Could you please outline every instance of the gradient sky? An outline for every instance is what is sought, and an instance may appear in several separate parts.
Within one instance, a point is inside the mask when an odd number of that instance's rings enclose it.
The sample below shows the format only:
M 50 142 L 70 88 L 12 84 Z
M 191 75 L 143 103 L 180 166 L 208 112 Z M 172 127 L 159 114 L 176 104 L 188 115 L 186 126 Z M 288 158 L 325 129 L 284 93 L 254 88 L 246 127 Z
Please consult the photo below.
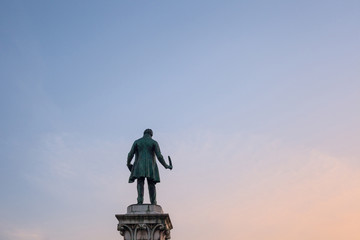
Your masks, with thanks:
M 142 136 L 143 129 L 152 128 L 164 156 L 170 155 L 175 163 L 172 172 L 160 167 L 161 183 L 157 185 L 159 203 L 170 216 L 173 224 L 172 239 L 226 240 L 360 240 L 360 200 L 360 2 L 349 0 L 255 1 L 170 0 L 55 1 L 1 0 L 0 5 L 0 240 L 76 240 L 121 239 L 116 229 L 115 214 L 125 213 L 127 206 L 136 202 L 136 185 L 127 183 L 129 174 L 126 164 L 126 157 L 133 141 Z

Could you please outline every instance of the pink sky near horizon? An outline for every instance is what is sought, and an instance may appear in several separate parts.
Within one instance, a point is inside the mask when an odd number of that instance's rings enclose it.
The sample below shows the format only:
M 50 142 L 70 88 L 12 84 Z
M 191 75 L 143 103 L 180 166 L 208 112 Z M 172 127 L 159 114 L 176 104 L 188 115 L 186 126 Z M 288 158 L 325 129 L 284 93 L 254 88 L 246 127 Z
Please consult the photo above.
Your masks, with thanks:
M 226 239 L 250 239 L 254 240 L 267 239 L 300 239 L 346 239 L 357 240 L 360 236 L 359 222 L 360 212 L 360 191 L 358 187 L 360 183 L 360 167 L 350 164 L 354 159 L 337 158 L 315 150 L 304 151 L 304 149 L 289 148 L 288 144 L 276 143 L 265 144 L 260 142 L 257 144 L 264 147 L 258 149 L 259 153 L 255 157 L 251 152 L 246 157 L 246 147 L 232 150 L 241 154 L 239 158 L 234 157 L 230 164 L 236 163 L 234 161 L 253 157 L 252 161 L 258 161 L 258 166 L 248 170 L 243 170 L 236 174 L 242 163 L 235 164 L 233 169 L 226 170 L 229 174 L 218 182 L 210 177 L 205 177 L 204 182 L 194 184 L 203 186 L 194 189 L 202 189 L 202 194 L 206 193 L 206 198 L 186 201 L 185 210 L 193 204 L 199 208 L 191 207 L 195 214 L 190 214 L 189 220 L 182 221 L 179 225 L 191 230 L 187 234 L 181 233 L 179 239 L 189 238 L 193 234 L 195 238 L 212 239 L 218 239 L 222 237 Z M 180 219 L 185 219 L 189 211 L 180 211 Z M 212 149 L 205 158 L 211 160 L 211 153 L 217 151 Z M 222 169 L 222 164 L 218 163 L 215 168 Z M 189 196 L 197 195 L 196 191 Z M 215 149 L 215 145 L 209 148 Z

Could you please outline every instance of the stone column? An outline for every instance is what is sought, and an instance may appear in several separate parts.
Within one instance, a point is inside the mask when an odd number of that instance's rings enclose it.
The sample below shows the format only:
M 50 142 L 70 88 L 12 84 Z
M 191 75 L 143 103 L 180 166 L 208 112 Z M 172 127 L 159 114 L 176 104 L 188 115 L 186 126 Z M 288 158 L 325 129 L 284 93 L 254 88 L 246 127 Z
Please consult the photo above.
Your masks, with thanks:
M 124 238 L 124 240 L 163 240 L 170 239 L 170 231 L 173 227 L 168 214 L 163 213 L 162 207 L 158 205 L 144 204 L 136 204 L 128 206 L 127 210 L 127 214 L 121 214 L 115 215 L 119 222 L 117 229 Z

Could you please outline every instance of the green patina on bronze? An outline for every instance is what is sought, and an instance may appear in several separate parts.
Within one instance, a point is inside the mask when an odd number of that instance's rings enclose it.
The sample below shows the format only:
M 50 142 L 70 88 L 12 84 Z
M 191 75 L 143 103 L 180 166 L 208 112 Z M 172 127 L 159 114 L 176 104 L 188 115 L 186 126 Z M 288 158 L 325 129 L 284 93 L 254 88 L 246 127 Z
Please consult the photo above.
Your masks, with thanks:
M 151 203 L 156 205 L 156 191 L 155 184 L 160 182 L 160 177 L 158 167 L 156 161 L 156 157 L 162 165 L 167 169 L 172 169 L 171 160 L 169 156 L 170 166 L 165 162 L 160 150 L 159 144 L 154 140 L 152 138 L 153 133 L 151 129 L 146 129 L 144 132 L 144 136 L 134 142 L 130 151 L 127 158 L 127 165 L 131 173 L 129 179 L 129 184 L 137 180 L 138 198 L 138 205 L 143 203 L 144 180 L 147 179 Z M 135 154 L 135 160 L 132 166 L 131 162 Z

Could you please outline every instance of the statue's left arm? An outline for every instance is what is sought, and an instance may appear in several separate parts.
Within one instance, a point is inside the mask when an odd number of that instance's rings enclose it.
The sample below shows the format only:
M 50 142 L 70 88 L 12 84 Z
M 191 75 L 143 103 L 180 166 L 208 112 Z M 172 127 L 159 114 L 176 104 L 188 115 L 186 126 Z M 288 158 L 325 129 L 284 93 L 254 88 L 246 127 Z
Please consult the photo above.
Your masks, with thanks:
M 131 149 L 129 153 L 128 154 L 127 161 L 127 165 L 128 167 L 131 163 L 132 158 L 133 159 L 136 149 L 136 144 L 134 141 L 134 144 L 133 144 Z

